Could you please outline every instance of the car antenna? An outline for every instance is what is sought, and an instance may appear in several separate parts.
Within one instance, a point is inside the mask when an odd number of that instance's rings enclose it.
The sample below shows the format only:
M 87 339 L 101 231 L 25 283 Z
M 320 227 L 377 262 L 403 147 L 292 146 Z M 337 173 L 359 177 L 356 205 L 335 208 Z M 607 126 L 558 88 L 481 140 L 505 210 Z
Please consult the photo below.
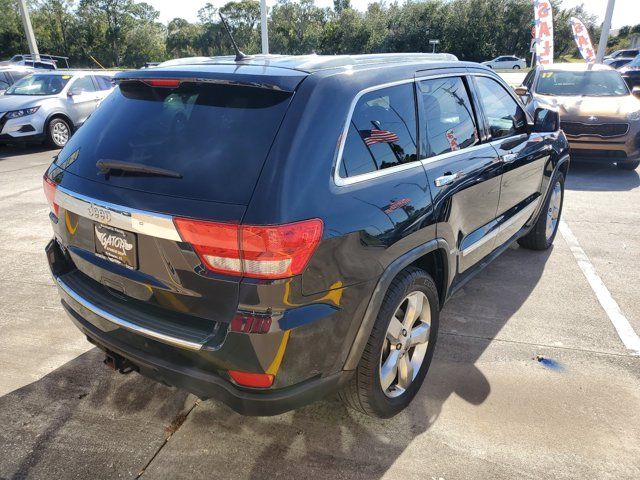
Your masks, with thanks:
M 221 20 L 226 32 L 230 39 L 236 54 L 235 59 L 236 62 L 244 60 L 251 58 L 252 57 L 243 53 L 238 47 L 236 43 L 228 26 L 226 21 L 221 12 L 218 12 Z

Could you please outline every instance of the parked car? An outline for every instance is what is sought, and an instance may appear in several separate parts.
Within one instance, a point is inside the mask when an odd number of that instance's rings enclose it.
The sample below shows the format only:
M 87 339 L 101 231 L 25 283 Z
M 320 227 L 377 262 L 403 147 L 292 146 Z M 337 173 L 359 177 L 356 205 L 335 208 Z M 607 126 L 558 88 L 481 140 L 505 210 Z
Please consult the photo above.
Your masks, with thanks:
M 530 113 L 541 107 L 559 108 L 562 128 L 568 139 L 571 147 L 571 155 L 574 160 L 584 160 L 615 163 L 620 169 L 635 170 L 640 163 L 640 103 L 637 97 L 640 93 L 640 89 L 632 93 L 623 80 L 619 72 L 606 65 L 567 63 L 566 64 L 540 65 L 530 71 L 516 91 L 525 102 Z
M 638 55 L 630 62 L 621 68 L 619 70 L 623 78 L 631 89 L 640 86 L 640 55 Z
M 526 60 L 513 56 L 500 56 L 488 61 L 482 62 L 482 64 L 494 69 L 522 69 L 527 67 Z
M 633 59 L 633 57 L 629 58 L 625 57 L 619 57 L 617 58 L 611 58 L 606 60 L 605 59 L 603 63 L 615 69 L 619 69 L 624 66 L 631 62 Z
M 62 148 L 71 136 L 93 112 L 101 102 L 112 90 L 112 72 L 102 71 L 67 71 L 59 70 L 48 72 L 37 71 L 26 76 L 9 87 L 0 98 L 0 142 L 38 142 L 45 141 L 54 148 Z
M 52 70 L 59 68 L 69 68 L 68 57 L 45 54 L 39 54 L 39 58 L 35 58 L 33 55 L 27 54 L 19 54 L 12 56 L 9 60 L 0 62 L 0 65 L 7 65 L 26 66 L 39 69 Z
M 634 49 L 623 49 L 617 50 L 613 52 L 609 55 L 604 57 L 604 61 L 605 60 L 620 58 L 625 57 L 629 57 L 633 58 L 640 54 L 640 49 L 632 48 Z
M 6 90 L 8 88 L 17 81 L 34 71 L 34 69 L 29 67 L 9 66 L 0 66 L 0 95 L 4 93 Z
M 525 248 L 546 250 L 554 240 L 562 208 L 564 181 L 569 162 L 568 145 L 554 110 L 539 109 L 531 117 L 507 84 L 487 67 L 425 54 L 389 54 L 348 56 L 261 56 L 236 62 L 233 57 L 183 60 L 159 67 L 120 73 L 115 78 L 118 87 L 56 157 L 43 178 L 55 237 L 45 249 L 64 307 L 77 327 L 106 354 L 106 363 L 121 372 L 134 371 L 206 398 L 215 397 L 243 414 L 266 415 L 293 409 L 339 390 L 344 403 L 372 416 L 391 417 L 407 406 L 422 384 L 434 354 L 441 306 L 455 291 L 516 240 Z

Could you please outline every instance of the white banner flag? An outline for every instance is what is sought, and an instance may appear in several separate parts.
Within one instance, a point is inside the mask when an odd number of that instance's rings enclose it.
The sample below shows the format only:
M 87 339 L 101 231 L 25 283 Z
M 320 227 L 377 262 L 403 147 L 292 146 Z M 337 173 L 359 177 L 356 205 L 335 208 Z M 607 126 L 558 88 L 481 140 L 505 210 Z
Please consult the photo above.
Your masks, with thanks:
M 596 57 L 588 31 L 582 21 L 575 17 L 571 17 L 570 20 L 574 38 L 581 54 L 588 64 L 594 62 Z
M 534 30 L 535 37 L 537 62 L 540 64 L 553 64 L 553 53 L 554 47 L 553 32 L 552 8 L 549 0 L 533 0 L 535 25 Z

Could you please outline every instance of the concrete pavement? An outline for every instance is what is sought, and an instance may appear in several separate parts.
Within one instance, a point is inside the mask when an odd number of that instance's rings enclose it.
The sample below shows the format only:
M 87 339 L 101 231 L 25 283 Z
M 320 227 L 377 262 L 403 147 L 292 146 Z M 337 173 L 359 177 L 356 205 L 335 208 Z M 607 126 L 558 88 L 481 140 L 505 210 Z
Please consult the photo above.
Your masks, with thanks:
M 102 355 L 82 338 L 61 309 L 42 251 L 50 235 L 46 204 L 41 189 L 41 177 L 54 152 L 40 149 L 0 147 L 0 305 L 0 478 L 228 478 L 232 479 L 283 478 L 449 479 L 458 478 L 640 478 L 640 358 L 628 354 L 561 234 L 548 252 L 532 252 L 513 247 L 455 295 L 443 310 L 439 343 L 428 379 L 410 408 L 390 421 L 373 420 L 349 410 L 332 398 L 280 416 L 268 418 L 241 417 L 215 401 L 197 402 L 192 395 L 154 383 L 136 374 L 121 376 L 101 366 Z M 573 165 L 567 181 L 564 218 L 634 330 L 640 333 L 640 307 L 638 303 L 640 237 L 640 178 L 637 172 L 623 172 L 608 166 Z

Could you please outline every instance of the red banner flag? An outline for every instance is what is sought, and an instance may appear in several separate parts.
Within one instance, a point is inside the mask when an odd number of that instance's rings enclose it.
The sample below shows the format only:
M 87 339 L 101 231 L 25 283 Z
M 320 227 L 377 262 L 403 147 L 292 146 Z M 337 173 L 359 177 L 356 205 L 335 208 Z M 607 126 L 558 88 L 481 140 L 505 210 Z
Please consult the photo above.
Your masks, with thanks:
M 549 0 L 533 0 L 535 25 L 534 26 L 534 37 L 536 57 L 539 64 L 553 64 L 553 59 L 554 42 L 553 39 L 553 29 L 552 8 Z
M 594 62 L 596 57 L 588 31 L 582 21 L 575 17 L 571 17 L 570 21 L 574 38 L 581 54 L 588 64 Z

